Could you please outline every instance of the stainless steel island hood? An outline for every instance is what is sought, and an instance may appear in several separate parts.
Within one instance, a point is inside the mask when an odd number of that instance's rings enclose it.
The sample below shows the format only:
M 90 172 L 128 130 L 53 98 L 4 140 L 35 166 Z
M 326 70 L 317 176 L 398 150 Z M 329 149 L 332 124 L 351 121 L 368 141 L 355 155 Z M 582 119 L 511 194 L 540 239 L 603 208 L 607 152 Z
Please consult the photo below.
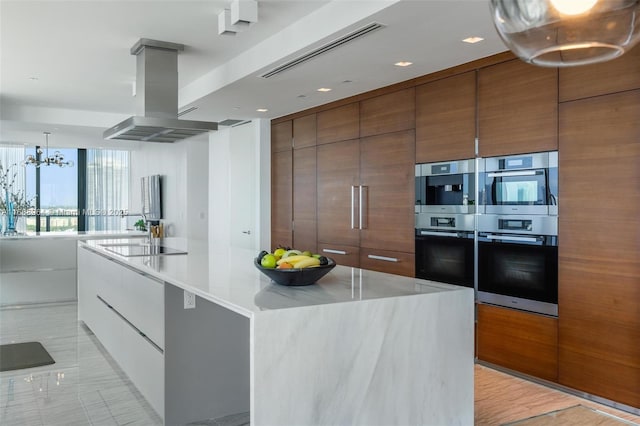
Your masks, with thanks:
M 211 131 L 217 130 L 217 123 L 178 119 L 178 77 L 177 60 L 178 52 L 184 49 L 184 45 L 142 38 L 131 49 L 131 54 L 137 56 L 136 96 L 136 116 L 131 117 L 111 128 L 104 131 L 103 135 L 104 139 L 113 139 L 155 142 L 173 142 Z

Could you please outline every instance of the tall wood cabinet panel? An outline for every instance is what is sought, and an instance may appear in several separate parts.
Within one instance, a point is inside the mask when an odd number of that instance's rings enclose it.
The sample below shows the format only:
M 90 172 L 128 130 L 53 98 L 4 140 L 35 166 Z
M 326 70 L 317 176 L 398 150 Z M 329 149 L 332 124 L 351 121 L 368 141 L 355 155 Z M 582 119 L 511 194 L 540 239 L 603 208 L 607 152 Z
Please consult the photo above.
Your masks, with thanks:
M 475 158 L 476 119 L 476 72 L 472 71 L 421 85 L 416 88 L 416 163 L 433 162 Z
M 292 193 L 293 189 L 292 180 L 293 173 L 292 166 L 292 149 L 286 151 L 276 152 L 272 153 L 271 186 L 271 249 L 281 246 L 292 246 L 293 242 L 292 225 Z
M 307 148 L 295 149 L 293 152 L 293 220 L 294 224 L 293 235 L 293 242 L 292 246 L 300 250 L 308 250 L 313 252 L 317 252 L 317 229 L 316 206 L 317 195 L 316 186 L 316 147 L 312 146 Z
M 292 138 L 293 134 L 292 125 L 292 121 L 291 120 L 272 125 L 271 130 L 271 152 L 280 152 L 284 151 L 291 150 L 292 146 Z
M 413 130 L 409 130 L 364 138 L 360 139 L 360 183 L 363 193 L 361 197 L 364 205 L 360 206 L 364 222 L 360 234 L 360 247 L 389 250 L 408 253 L 413 253 L 415 249 L 415 238 L 414 231 L 415 223 L 414 212 L 411 207 L 414 200 L 415 166 L 414 168 L 415 139 Z
M 312 114 L 307 116 L 301 117 L 293 120 L 293 138 L 294 142 L 293 144 L 295 149 L 307 147 L 316 146 L 316 114 Z
M 619 58 L 606 62 L 585 66 L 560 68 L 559 73 L 559 98 L 561 102 L 640 88 L 640 48 L 636 47 Z
M 537 377 L 552 381 L 557 381 L 558 365 L 558 319 L 485 304 L 477 304 L 477 354 L 479 359 Z
M 640 89 L 560 104 L 560 143 L 559 160 L 561 199 L 559 210 L 559 382 L 565 385 L 635 407 L 640 407 L 640 237 L 640 216 L 637 210 L 640 203 Z
M 346 105 L 317 113 L 317 144 L 322 144 L 359 138 L 360 133 L 359 112 L 359 103 L 352 103 Z
M 478 117 L 479 155 L 483 157 L 531 152 L 556 150 L 558 146 L 557 135 L 557 110 L 558 106 L 557 69 L 533 66 L 518 59 L 483 68 L 478 71 Z
M 355 215 L 357 199 L 356 193 L 360 178 L 359 173 L 360 144 L 358 139 L 317 146 L 317 192 L 318 232 L 318 242 L 323 243 L 358 247 L 360 243 L 360 235 L 355 222 Z
M 415 88 L 409 88 L 403 90 L 365 100 L 360 103 L 360 136 L 364 137 L 406 130 L 415 128 Z

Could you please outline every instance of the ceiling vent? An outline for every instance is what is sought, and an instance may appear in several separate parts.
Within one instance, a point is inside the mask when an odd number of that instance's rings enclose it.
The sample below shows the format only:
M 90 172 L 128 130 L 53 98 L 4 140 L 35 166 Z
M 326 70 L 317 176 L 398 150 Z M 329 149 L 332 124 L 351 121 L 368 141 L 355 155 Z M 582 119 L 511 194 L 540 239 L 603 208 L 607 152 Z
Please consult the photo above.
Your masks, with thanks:
M 251 122 L 250 120 L 234 119 L 226 119 L 219 122 L 218 123 L 219 126 L 229 126 L 234 127 Z
M 316 57 L 348 43 L 358 39 L 372 32 L 384 27 L 384 25 L 376 22 L 373 22 L 326 44 L 293 59 L 261 75 L 264 78 L 269 78 L 274 76 L 296 66 L 306 62 Z

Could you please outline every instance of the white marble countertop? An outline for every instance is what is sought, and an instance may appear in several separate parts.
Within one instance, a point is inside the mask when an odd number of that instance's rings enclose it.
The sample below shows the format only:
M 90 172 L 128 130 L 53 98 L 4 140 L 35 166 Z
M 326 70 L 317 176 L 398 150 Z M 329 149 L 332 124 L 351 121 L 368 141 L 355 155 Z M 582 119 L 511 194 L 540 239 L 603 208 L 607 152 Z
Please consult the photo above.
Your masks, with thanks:
M 75 239 L 79 240 L 86 239 L 124 238 L 130 238 L 143 237 L 147 235 L 147 232 L 132 230 L 127 230 L 125 231 L 84 231 L 62 232 L 28 232 L 24 234 L 20 234 L 4 236 L 0 232 L 0 241 L 34 239 Z
M 86 247 L 129 267 L 191 292 L 207 300 L 223 306 L 249 318 L 260 312 L 317 305 L 350 302 L 451 291 L 472 291 L 471 289 L 442 283 L 348 267 L 338 265 L 315 284 L 301 287 L 286 287 L 274 283 L 254 266 L 254 257 L 258 254 L 253 251 L 210 245 L 202 241 L 165 238 L 162 245 L 188 251 L 187 255 L 173 255 L 126 257 L 109 252 L 100 244 L 127 243 L 128 239 L 79 241 L 80 247 Z

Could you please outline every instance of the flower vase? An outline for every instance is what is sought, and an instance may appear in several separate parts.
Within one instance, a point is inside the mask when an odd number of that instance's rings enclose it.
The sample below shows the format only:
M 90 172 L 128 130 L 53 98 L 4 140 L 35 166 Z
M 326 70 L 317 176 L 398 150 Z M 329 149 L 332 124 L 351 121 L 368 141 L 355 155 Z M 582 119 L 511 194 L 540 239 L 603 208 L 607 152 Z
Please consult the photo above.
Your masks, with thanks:
M 5 194 L 6 216 L 7 219 L 5 229 L 3 235 L 14 235 L 18 233 L 15 228 L 16 222 L 14 207 L 14 202 L 9 200 L 8 191 Z

